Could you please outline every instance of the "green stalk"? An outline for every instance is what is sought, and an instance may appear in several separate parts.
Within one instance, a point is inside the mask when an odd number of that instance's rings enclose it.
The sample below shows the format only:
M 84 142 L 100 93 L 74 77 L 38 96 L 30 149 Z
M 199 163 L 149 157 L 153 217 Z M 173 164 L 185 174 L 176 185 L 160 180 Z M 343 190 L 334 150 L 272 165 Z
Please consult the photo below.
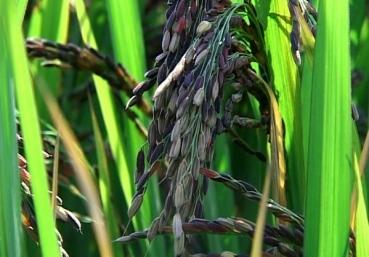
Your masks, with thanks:
M 17 145 L 16 141 L 15 108 L 15 102 L 14 87 L 12 81 L 11 66 L 11 57 L 7 51 L 9 50 L 6 40 L 10 27 L 9 16 L 0 16 L 0 34 L 3 35 L 0 40 L 0 114 L 0 122 L 2 128 L 0 130 L 0 180 L 2 184 L 0 188 L 0 256 L 9 256 L 20 257 L 24 255 L 21 250 L 21 246 L 22 234 L 20 218 L 20 204 L 21 200 L 19 172 L 17 162 Z M 0 6 L 3 7 L 3 0 Z
M 15 87 L 17 100 L 20 116 L 20 123 L 22 130 L 25 146 L 25 151 L 28 164 L 28 168 L 32 176 L 31 183 L 32 190 L 38 227 L 39 239 L 43 256 L 52 257 L 59 257 L 60 253 L 56 238 L 55 228 L 48 189 L 47 175 L 44 162 L 42 150 L 40 126 L 38 122 L 38 117 L 33 88 L 30 75 L 21 28 L 21 23 L 14 14 L 16 10 L 14 1 L 1 0 L 0 3 L 0 9 L 5 11 L 2 17 L 2 25 L 5 30 L 3 46 L 7 52 L 9 69 L 11 76 L 11 80 Z
M 327 256 L 347 256 L 348 250 L 349 220 L 353 162 L 352 161 L 352 132 L 351 121 L 349 37 L 349 4 L 347 0 L 335 1 L 334 0 L 320 1 L 319 10 L 318 30 L 313 67 L 312 89 L 311 96 L 309 138 L 307 170 L 308 174 L 305 231 L 304 255 L 320 257 Z

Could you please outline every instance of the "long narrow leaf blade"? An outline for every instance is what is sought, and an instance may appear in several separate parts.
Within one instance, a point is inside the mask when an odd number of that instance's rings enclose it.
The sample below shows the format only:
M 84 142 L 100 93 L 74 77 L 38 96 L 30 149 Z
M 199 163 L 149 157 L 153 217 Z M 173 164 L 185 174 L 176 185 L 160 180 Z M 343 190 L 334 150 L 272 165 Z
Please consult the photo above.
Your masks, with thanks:
M 352 137 L 350 91 L 349 27 L 349 4 L 347 0 L 335 1 L 334 0 L 320 1 L 319 10 L 319 17 L 313 71 L 313 82 L 312 86 L 307 170 L 308 174 L 304 255 L 320 257 L 327 256 L 346 256 L 348 252 L 349 220 L 351 188 L 352 180 Z
M 106 7 L 108 12 L 109 24 L 111 32 L 113 49 L 116 57 L 136 80 L 142 80 L 146 67 L 145 49 L 144 47 L 143 32 L 140 15 L 139 4 L 137 0 L 128 0 L 124 1 L 116 0 L 105 0 Z M 132 170 L 134 167 L 136 157 L 135 154 L 137 152 L 144 142 L 139 135 L 134 124 L 130 121 L 125 123 L 123 132 L 126 139 L 126 149 L 128 167 Z
M 354 167 L 357 189 L 357 198 L 356 221 L 355 220 L 356 225 L 355 227 L 356 233 L 356 257 L 369 257 L 369 246 L 367 242 L 369 235 L 369 226 L 367 212 L 367 208 L 365 204 L 365 200 L 364 196 L 362 183 L 365 183 L 360 174 L 359 166 L 356 154 L 354 157 L 354 162 L 355 167 Z
M 141 22 L 140 7 L 139 1 L 135 0 L 128 0 L 124 1 L 116 0 L 105 0 L 106 9 L 107 9 L 114 53 L 118 61 L 122 63 L 124 66 L 136 80 L 142 80 L 146 69 L 146 58 L 145 54 L 143 30 Z M 129 119 L 124 123 L 123 132 L 127 163 L 130 170 L 134 170 L 136 161 L 136 154 L 145 142 L 142 139 L 137 131 L 136 127 Z M 158 182 L 150 183 L 151 188 L 146 196 L 150 201 L 144 201 L 142 206 L 139 219 L 143 227 L 148 227 L 155 217 L 156 213 L 160 212 L 160 204 L 155 200 L 160 198 L 158 186 Z M 165 248 L 161 239 L 153 245 L 151 252 L 155 255 L 161 254 L 157 250 Z M 123 118 L 128 117 L 124 114 Z M 143 116 L 144 123 L 146 121 Z
M 101 257 L 112 257 L 111 239 L 108 234 L 102 212 L 100 201 L 92 175 L 90 174 L 88 162 L 75 136 L 64 117 L 56 101 L 49 92 L 45 91 L 42 92 L 53 121 L 59 132 L 63 143 L 70 158 L 79 184 L 87 200 L 87 205 L 91 218 L 94 220 L 93 227 L 99 250 Z
M 17 3 L 18 20 L 21 21 L 23 20 L 27 6 L 28 2 L 28 0 L 18 0 Z
M 56 1 L 52 0 L 42 0 L 37 8 L 33 8 L 28 33 L 28 37 L 43 38 L 57 42 L 64 43 L 66 42 L 68 34 L 69 22 L 69 0 L 60 0 Z M 46 85 L 55 96 L 58 93 L 61 80 L 61 71 L 54 68 L 46 69 L 37 62 L 32 64 L 32 73 L 35 84 L 40 85 L 38 84 Z M 36 99 L 39 107 L 39 111 L 41 118 L 46 119 L 48 118 L 45 106 L 43 106 L 43 102 L 40 95 L 36 91 Z
M 125 199 L 129 203 L 133 194 L 131 174 L 129 173 L 124 146 L 123 145 L 123 139 L 121 133 L 121 129 L 118 122 L 116 113 L 117 113 L 112 94 L 108 85 L 104 80 L 97 76 L 93 76 L 102 113 L 105 125 L 108 132 L 108 137 L 110 145 L 118 170 L 119 176 Z M 81 29 L 82 36 L 85 43 L 96 49 L 97 49 L 97 45 L 91 27 L 83 0 L 75 0 L 75 6 Z
M 90 101 L 90 107 L 91 111 L 92 121 L 94 136 L 96 147 L 97 160 L 99 175 L 99 190 L 104 212 L 106 216 L 107 222 L 107 226 L 110 232 L 111 238 L 119 238 L 119 226 L 116 219 L 114 211 L 114 207 L 111 201 L 113 197 L 112 192 L 112 188 L 109 175 L 108 161 L 107 158 L 102 135 L 98 124 L 96 114 Z M 116 244 L 113 249 L 115 257 L 123 257 L 123 253 L 120 245 Z
M 266 1 L 260 0 L 260 4 L 256 5 L 258 13 L 261 23 L 264 19 L 264 27 L 266 50 L 268 54 L 269 65 L 271 77 L 271 84 L 276 92 L 278 92 L 278 103 L 281 115 L 284 122 L 284 145 L 287 156 L 288 156 L 287 167 L 288 184 L 291 194 L 287 195 L 289 201 L 288 205 L 297 210 L 302 211 L 304 203 L 305 181 L 305 176 L 302 130 L 301 106 L 300 91 L 300 80 L 298 70 L 292 55 L 290 39 L 289 33 L 292 28 L 290 21 L 291 17 L 288 5 L 288 1 L 277 0 L 271 1 Z
M 143 76 L 146 69 L 146 60 L 143 33 L 143 29 L 141 24 L 140 3 L 136 0 L 128 0 L 124 1 L 116 0 L 104 0 L 108 14 L 109 24 L 112 40 L 112 44 L 115 56 L 118 61 L 123 64 L 133 78 L 139 81 L 143 79 Z M 137 132 L 134 124 L 129 119 L 124 126 L 123 136 L 127 139 L 125 145 L 127 150 L 126 154 L 128 166 L 131 170 L 134 168 L 135 160 L 135 153 L 137 152 L 144 142 Z
M 9 20 L 3 21 L 6 17 L 2 16 L 0 19 L 0 34 L 5 36 L 0 38 L 0 115 L 0 122 L 1 126 L 0 133 L 0 180 L 2 183 L 0 190 L 0 256 L 10 256 L 19 257 L 23 256 L 21 249 L 21 239 L 22 237 L 20 219 L 20 181 L 17 163 L 16 125 L 15 124 L 15 100 L 13 79 L 10 71 L 11 63 L 10 57 L 7 52 L 8 48 L 6 40 L 9 28 Z
M 121 61 L 130 73 L 136 79 L 142 79 L 145 71 L 146 67 L 143 37 L 140 14 L 139 7 L 139 2 L 136 0 L 127 0 L 123 1 L 119 0 L 105 0 L 109 16 L 109 23 L 112 35 L 112 40 L 114 51 L 119 61 Z
M 44 161 L 42 154 L 41 134 L 34 94 L 33 87 L 31 80 L 21 28 L 21 22 L 15 19 L 17 16 L 12 15 L 15 11 L 15 2 L 5 0 L 1 2 L 5 14 L 8 20 L 7 24 L 8 34 L 5 38 L 6 45 L 5 47 L 8 51 L 11 66 L 12 78 L 15 86 L 18 106 L 20 115 L 20 123 L 25 144 L 25 151 L 28 164 L 28 168 L 32 177 L 31 184 L 39 234 L 42 253 L 44 257 L 59 257 L 60 253 L 56 238 L 55 228 L 48 189 L 49 190 L 46 171 Z

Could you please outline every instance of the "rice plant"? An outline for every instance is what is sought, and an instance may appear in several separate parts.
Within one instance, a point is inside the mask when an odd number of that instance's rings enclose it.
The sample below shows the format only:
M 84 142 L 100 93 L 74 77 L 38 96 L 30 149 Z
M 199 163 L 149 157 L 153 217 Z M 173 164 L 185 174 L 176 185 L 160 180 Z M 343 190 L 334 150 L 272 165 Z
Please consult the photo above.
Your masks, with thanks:
M 252 0 L 102 0 L 14 1 L 0 0 L 0 9 L 5 11 L 0 18 L 0 121 L 0 257 L 96 256 L 113 257 L 132 256 L 220 257 L 239 256 L 301 256 L 316 257 L 369 256 L 367 240 L 369 235 L 367 181 L 369 144 L 368 117 L 369 1 Z

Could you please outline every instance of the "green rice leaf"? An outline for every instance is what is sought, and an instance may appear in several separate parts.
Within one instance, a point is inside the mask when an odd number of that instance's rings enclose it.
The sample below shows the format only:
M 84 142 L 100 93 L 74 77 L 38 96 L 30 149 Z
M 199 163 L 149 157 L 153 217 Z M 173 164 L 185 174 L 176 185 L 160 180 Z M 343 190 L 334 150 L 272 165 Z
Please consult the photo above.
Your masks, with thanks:
M 28 34 L 28 36 L 33 37 L 41 37 L 62 43 L 66 41 L 68 33 L 69 17 L 69 0 L 61 0 L 57 1 L 49 0 L 42 0 L 39 4 L 33 11 L 31 18 Z
M 129 0 L 125 1 L 115 0 L 105 0 L 106 8 L 108 12 L 109 23 L 112 39 L 112 43 L 115 56 L 118 61 L 123 64 L 132 77 L 138 81 L 142 80 L 146 67 L 146 61 L 143 34 L 143 30 L 141 24 L 140 5 L 137 0 Z M 124 134 L 127 151 L 126 150 L 128 166 L 132 171 L 134 169 L 136 154 L 144 143 L 144 141 L 137 132 L 135 125 L 129 120 L 124 125 Z
M 29 170 L 32 177 L 31 182 L 31 186 L 32 190 L 41 248 L 43 256 L 54 257 L 59 257 L 60 253 L 56 238 L 55 228 L 49 195 L 49 189 L 44 161 L 42 153 L 41 134 L 33 88 L 30 75 L 21 28 L 21 22 L 15 19 L 19 16 L 12 15 L 16 10 L 14 1 L 5 1 L 0 1 L 1 5 L 1 10 L 4 10 L 4 16 L 2 16 L 4 29 L 6 29 L 6 39 L 3 44 L 4 48 L 7 52 L 9 69 L 11 76 L 10 78 L 15 87 L 22 131 L 24 140 L 25 150 Z
M 123 144 L 123 139 L 121 133 L 121 129 L 118 120 L 116 107 L 114 103 L 112 93 L 110 90 L 109 85 L 101 78 L 97 76 L 93 76 L 93 78 L 96 88 L 102 114 L 106 129 L 108 132 L 108 137 L 110 145 L 117 167 L 122 189 L 124 192 L 124 197 L 128 205 L 129 204 L 133 194 L 132 183 L 132 177 L 128 169 L 125 151 Z M 84 42 L 97 50 L 97 47 L 93 32 L 91 27 L 83 0 L 76 0 L 75 5 L 82 35 Z
M 352 140 L 350 86 L 349 30 L 349 5 L 347 0 L 336 1 L 329 0 L 320 2 L 316 46 L 314 56 L 310 114 L 309 139 L 307 169 L 308 175 L 304 251 L 304 255 L 320 257 L 327 256 L 346 256 L 348 252 L 348 246 L 350 201 L 352 182 L 351 176 L 352 164 Z
M 142 80 L 146 67 L 144 45 L 140 14 L 140 5 L 138 0 L 128 0 L 124 1 L 116 0 L 105 0 L 108 13 L 110 30 L 111 30 L 113 49 L 117 58 L 126 68 L 133 77 L 138 80 Z
M 108 14 L 109 25 L 112 38 L 112 43 L 115 57 L 126 68 L 133 78 L 139 81 L 143 79 L 146 68 L 146 60 L 144 42 L 143 29 L 141 23 L 141 16 L 140 12 L 141 6 L 138 0 L 128 0 L 124 1 L 116 0 L 104 0 Z M 123 125 L 123 132 L 124 140 L 122 143 L 125 145 L 127 162 L 129 170 L 133 171 L 135 168 L 136 158 L 136 154 L 145 142 L 138 132 L 134 124 L 131 120 L 127 119 L 123 111 L 123 117 L 126 121 Z M 160 198 L 158 185 L 157 181 L 153 181 L 149 186 L 150 187 L 146 196 L 147 200 L 143 202 L 139 215 L 142 229 L 148 227 L 161 209 L 160 202 L 156 200 Z M 164 243 L 161 239 L 157 239 L 150 249 L 154 256 L 162 255 L 165 248 Z M 145 118 L 141 114 L 141 118 L 145 123 Z M 124 100 L 126 98 L 122 96 Z
M 287 162 L 287 167 L 288 186 L 290 193 L 287 197 L 289 202 L 288 205 L 295 209 L 302 211 L 304 204 L 305 180 L 305 173 L 304 162 L 302 128 L 300 89 L 300 79 L 298 70 L 293 58 L 290 43 L 289 31 L 291 31 L 290 14 L 287 1 L 257 1 L 256 8 L 261 22 L 265 21 L 264 27 L 266 50 L 268 54 L 270 74 L 272 75 L 271 79 L 272 85 L 276 94 L 282 118 L 284 122 L 285 134 L 284 146 L 288 157 Z
M 3 35 L 0 39 L 0 114 L 0 122 L 1 126 L 0 133 L 0 181 L 2 181 L 0 188 L 0 256 L 10 256 L 19 257 L 24 256 L 21 247 L 22 234 L 20 218 L 20 203 L 21 201 L 19 172 L 17 162 L 16 124 L 15 123 L 15 100 L 13 79 L 12 72 L 12 62 L 11 57 L 8 52 L 9 46 L 6 41 L 10 32 L 10 24 L 9 15 L 0 17 L 0 34 Z M 1 8 L 5 8 L 3 1 L 0 5 Z
M 367 112 L 369 111 L 368 96 L 367 86 L 369 82 L 369 75 L 367 71 L 367 68 L 369 64 L 369 43 L 368 45 L 369 39 L 369 18 L 366 18 L 363 23 L 361 28 L 360 37 L 357 49 L 357 54 L 353 56 L 353 68 L 357 70 L 361 75 L 362 78 L 356 86 L 355 84 L 354 98 L 355 102 L 362 108 Z
M 49 111 L 54 124 L 59 132 L 62 141 L 75 172 L 76 178 L 80 187 L 86 198 L 86 206 L 87 204 L 89 214 L 93 221 L 92 225 L 96 239 L 100 256 L 109 257 L 113 256 L 112 248 L 111 246 L 112 242 L 107 230 L 107 229 L 103 215 L 99 196 L 97 190 L 94 179 L 91 172 L 91 168 L 75 136 L 68 123 L 65 119 L 54 97 L 45 88 L 41 91 Z
M 356 55 L 358 50 L 360 51 L 360 45 L 361 29 L 364 22 L 367 18 L 366 11 L 366 6 L 367 4 L 365 0 L 357 0 L 353 1 L 350 1 L 350 36 L 352 45 L 351 47 L 353 56 L 354 55 Z
M 57 42 L 65 43 L 67 39 L 69 24 L 69 0 L 43 0 L 38 4 L 37 8 L 33 8 L 28 33 L 28 37 L 43 38 Z M 36 85 L 41 84 L 47 86 L 54 95 L 57 95 L 60 88 L 61 76 L 61 71 L 56 68 L 45 69 L 45 68 L 41 66 L 40 62 L 36 62 L 32 66 L 33 77 Z M 36 92 L 36 98 L 38 103 L 40 116 L 44 119 L 47 119 L 47 112 L 42 100 L 40 100 L 41 96 Z
M 368 221 L 367 210 L 365 202 L 363 187 L 362 185 L 365 181 L 361 179 L 359 167 L 357 156 L 356 154 L 354 157 L 355 164 L 354 168 L 357 187 L 357 201 L 356 220 L 356 224 L 355 228 L 356 234 L 356 257 L 369 257 L 369 246 L 367 242 L 369 235 L 369 225 Z
M 113 197 L 111 190 L 112 189 L 109 175 L 109 171 L 107 158 L 102 135 L 98 124 L 95 112 L 90 101 L 90 106 L 92 118 L 92 122 L 96 147 L 97 160 L 99 177 L 99 190 L 105 216 L 106 216 L 107 224 L 111 238 L 119 238 L 119 227 L 116 216 L 114 211 L 114 207 L 111 200 Z M 113 251 L 115 257 L 123 257 L 123 253 L 120 245 L 114 243 Z
M 16 18 L 20 21 L 23 21 L 24 15 L 27 7 L 28 1 L 29 0 L 17 0 L 17 4 L 18 18 Z

